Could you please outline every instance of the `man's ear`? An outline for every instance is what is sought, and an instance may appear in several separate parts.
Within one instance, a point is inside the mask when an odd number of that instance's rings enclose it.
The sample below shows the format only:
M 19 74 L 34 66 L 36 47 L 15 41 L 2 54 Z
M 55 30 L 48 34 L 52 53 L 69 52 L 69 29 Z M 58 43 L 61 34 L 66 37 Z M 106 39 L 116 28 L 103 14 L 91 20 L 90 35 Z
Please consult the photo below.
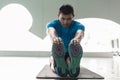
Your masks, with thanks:
M 74 13 L 73 15 L 72 13 L 74 19 L 75 16 Z
M 73 20 L 75 17 L 75 15 L 73 15 Z

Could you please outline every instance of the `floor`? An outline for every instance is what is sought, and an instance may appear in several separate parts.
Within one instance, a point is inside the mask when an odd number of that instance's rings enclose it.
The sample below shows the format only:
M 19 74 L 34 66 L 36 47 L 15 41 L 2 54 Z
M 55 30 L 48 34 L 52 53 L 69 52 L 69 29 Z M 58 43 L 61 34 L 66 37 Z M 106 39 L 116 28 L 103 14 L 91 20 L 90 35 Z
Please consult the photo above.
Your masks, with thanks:
M 0 57 L 0 80 L 39 80 L 35 78 L 39 72 L 44 66 L 44 65 L 49 64 L 49 58 L 47 57 Z M 112 58 L 82 58 L 81 62 L 81 66 L 82 66 L 97 73 L 101 75 L 106 78 L 103 80 L 120 80 L 120 58 L 119 56 L 115 56 Z

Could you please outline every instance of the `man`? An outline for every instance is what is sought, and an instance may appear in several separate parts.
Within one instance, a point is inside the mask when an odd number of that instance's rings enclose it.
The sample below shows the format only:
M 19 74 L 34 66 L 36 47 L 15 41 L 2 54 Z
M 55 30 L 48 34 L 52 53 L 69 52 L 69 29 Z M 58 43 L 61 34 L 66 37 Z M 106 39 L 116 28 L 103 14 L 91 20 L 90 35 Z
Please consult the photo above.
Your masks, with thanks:
M 74 16 L 74 10 L 72 6 L 68 4 L 64 5 L 62 5 L 59 9 L 58 15 L 58 19 L 53 21 L 49 22 L 46 27 L 47 27 L 48 34 L 49 34 L 52 41 L 52 56 L 50 58 L 51 61 L 50 64 L 51 69 L 60 76 L 65 77 L 66 77 L 68 73 L 70 76 L 71 77 L 77 77 L 79 75 L 80 69 L 80 61 L 83 53 L 82 48 L 80 44 L 81 41 L 84 35 L 84 26 L 78 22 L 73 20 Z

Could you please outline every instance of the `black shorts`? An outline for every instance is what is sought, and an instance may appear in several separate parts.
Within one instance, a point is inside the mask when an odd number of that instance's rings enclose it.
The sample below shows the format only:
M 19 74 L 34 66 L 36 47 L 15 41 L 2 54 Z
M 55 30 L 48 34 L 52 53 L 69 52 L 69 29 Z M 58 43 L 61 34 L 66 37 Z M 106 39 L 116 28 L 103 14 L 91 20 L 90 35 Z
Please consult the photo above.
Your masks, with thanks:
M 65 62 L 67 58 L 70 57 L 68 52 L 66 53 L 65 54 Z

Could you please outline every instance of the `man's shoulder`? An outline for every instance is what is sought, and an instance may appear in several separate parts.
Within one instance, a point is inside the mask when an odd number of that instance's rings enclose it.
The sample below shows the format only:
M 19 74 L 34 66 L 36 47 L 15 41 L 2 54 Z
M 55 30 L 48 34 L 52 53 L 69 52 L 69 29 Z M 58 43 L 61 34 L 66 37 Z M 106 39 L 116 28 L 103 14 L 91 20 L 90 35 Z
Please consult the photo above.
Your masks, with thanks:
M 73 20 L 73 24 L 76 26 L 83 26 L 83 24 L 77 21 Z
M 51 21 L 48 23 L 56 24 L 60 21 L 57 19 L 56 19 Z
M 85 28 L 83 24 L 79 22 L 74 20 L 73 22 L 74 26 L 76 26 L 77 29 L 82 29 L 84 31 Z
M 47 23 L 47 27 L 49 28 L 50 27 L 54 27 L 59 24 L 59 22 L 56 18 L 56 20 L 51 21 Z

